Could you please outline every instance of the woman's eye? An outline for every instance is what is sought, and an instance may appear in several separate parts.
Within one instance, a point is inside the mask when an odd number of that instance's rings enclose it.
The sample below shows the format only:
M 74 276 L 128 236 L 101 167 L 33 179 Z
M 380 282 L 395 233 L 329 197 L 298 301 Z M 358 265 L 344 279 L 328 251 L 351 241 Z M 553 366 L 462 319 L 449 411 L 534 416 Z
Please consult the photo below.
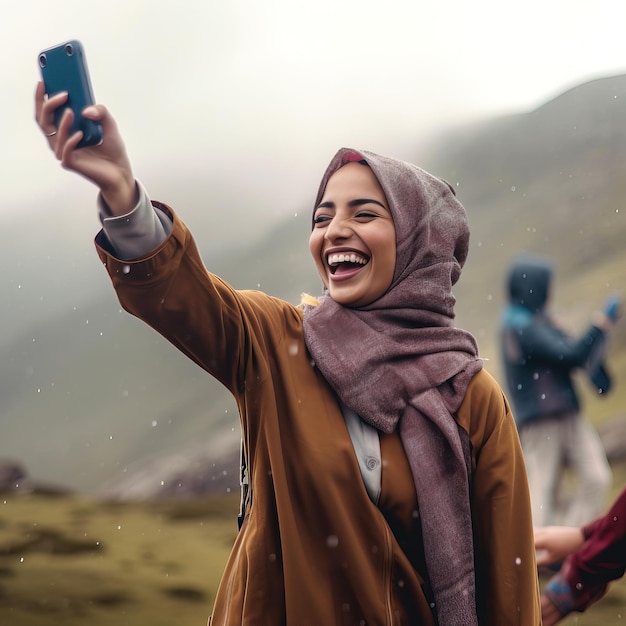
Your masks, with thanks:
M 330 216 L 322 214 L 323 215 L 318 215 L 314 217 L 313 223 L 317 225 L 318 224 L 323 224 L 331 220 L 332 219 Z

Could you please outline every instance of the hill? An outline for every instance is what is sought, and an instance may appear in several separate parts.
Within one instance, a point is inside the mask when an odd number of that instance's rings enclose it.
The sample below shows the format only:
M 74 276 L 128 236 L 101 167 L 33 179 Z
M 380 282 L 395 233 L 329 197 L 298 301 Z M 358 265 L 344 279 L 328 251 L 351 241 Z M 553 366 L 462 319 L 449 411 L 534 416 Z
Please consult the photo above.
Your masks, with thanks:
M 491 359 L 494 372 L 499 374 L 496 331 L 504 294 L 504 277 L 510 258 L 521 252 L 540 254 L 554 260 L 555 278 L 552 308 L 572 332 L 583 329 L 593 308 L 601 307 L 606 296 L 613 291 L 625 293 L 623 236 L 626 231 L 626 209 L 623 204 L 626 181 L 621 170 L 626 156 L 626 75 L 592 81 L 573 88 L 530 112 L 494 120 L 448 133 L 421 161 L 426 168 L 451 181 L 468 211 L 472 235 L 469 259 L 457 289 L 459 325 L 469 327 L 479 338 L 484 356 Z M 613 356 L 621 360 L 626 336 L 622 325 L 617 330 L 612 348 Z M 621 378 L 622 366 L 616 373 Z
M 213 483 L 221 490 L 235 487 L 239 428 L 234 403 L 226 391 L 149 329 L 120 310 L 92 251 L 80 247 L 72 253 L 82 260 L 52 273 L 55 292 L 68 289 L 66 303 L 20 325 L 20 315 L 33 307 L 11 310 L 12 333 L 3 335 L 0 369 L 0 414 L 2 421 L 0 456 L 18 458 L 32 475 L 82 491 L 153 494 L 173 489 L 185 479 L 190 459 L 203 484 Z M 621 172 L 626 154 L 626 75 L 588 82 L 556 97 L 535 110 L 452 130 L 414 158 L 414 162 L 451 182 L 467 210 L 472 231 L 470 257 L 456 291 L 458 324 L 476 334 L 489 369 L 498 377 L 497 325 L 502 302 L 504 276 L 509 258 L 522 250 L 551 256 L 556 266 L 555 310 L 573 331 L 581 330 L 591 312 L 612 291 L 626 291 L 623 279 L 626 210 L 621 207 L 626 181 Z M 295 302 L 302 290 L 317 293 L 320 284 L 307 253 L 308 215 L 307 207 L 272 230 L 215 254 L 207 244 L 203 254 L 208 267 L 239 288 L 257 288 Z M 589 395 L 587 408 L 598 424 L 624 411 L 626 392 L 621 391 L 602 401 Z M 622 324 L 610 349 L 617 389 L 626 387 L 626 333 Z M 46 273 L 68 261 L 40 255 L 34 271 L 44 283 Z M 16 243 L 5 233 L 5 249 L 13 249 Z M 54 248 L 49 243 L 32 242 L 43 250 Z M 44 231 L 54 231 L 54 224 L 45 223 Z M 274 242 L 281 241 L 280 255 Z
M 237 532 L 233 513 L 237 505 L 236 498 L 218 497 L 123 503 L 114 503 L 77 496 L 55 497 L 3 494 L 4 506 L 0 515 L 0 623 L 9 626 L 85 626 L 108 626 L 115 623 L 130 626 L 169 626 L 173 624 L 205 624 L 211 609 L 224 566 Z M 606 596 L 582 615 L 577 614 L 562 622 L 563 626 L 621 626 L 626 593 L 626 579 L 622 578 L 611 585 Z

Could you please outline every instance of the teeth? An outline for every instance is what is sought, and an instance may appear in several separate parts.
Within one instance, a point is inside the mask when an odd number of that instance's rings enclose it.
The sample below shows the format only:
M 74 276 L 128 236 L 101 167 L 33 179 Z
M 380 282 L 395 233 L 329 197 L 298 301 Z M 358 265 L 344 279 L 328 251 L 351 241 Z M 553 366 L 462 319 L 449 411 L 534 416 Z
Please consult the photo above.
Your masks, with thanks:
M 363 265 L 367 263 L 366 259 L 354 253 L 347 254 L 341 253 L 337 253 L 329 255 L 328 260 L 329 265 L 333 266 L 344 262 L 348 262 L 355 263 Z

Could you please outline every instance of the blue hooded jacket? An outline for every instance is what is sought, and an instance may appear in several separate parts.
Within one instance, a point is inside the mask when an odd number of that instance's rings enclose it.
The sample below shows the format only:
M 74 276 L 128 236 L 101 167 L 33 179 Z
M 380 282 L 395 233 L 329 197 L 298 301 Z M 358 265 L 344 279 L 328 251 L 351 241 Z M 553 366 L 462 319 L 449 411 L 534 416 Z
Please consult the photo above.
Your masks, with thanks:
M 605 336 L 602 330 L 592 324 L 579 339 L 571 338 L 554 324 L 545 312 L 552 276 L 552 267 L 549 261 L 538 257 L 523 256 L 516 259 L 510 265 L 507 278 L 509 303 L 503 312 L 501 323 L 501 353 L 508 391 L 518 428 L 529 422 L 551 417 L 557 417 L 579 412 L 580 406 L 572 375 L 577 368 L 587 369 L 592 382 L 600 393 L 606 393 L 610 385 L 610 380 L 602 362 L 604 352 Z

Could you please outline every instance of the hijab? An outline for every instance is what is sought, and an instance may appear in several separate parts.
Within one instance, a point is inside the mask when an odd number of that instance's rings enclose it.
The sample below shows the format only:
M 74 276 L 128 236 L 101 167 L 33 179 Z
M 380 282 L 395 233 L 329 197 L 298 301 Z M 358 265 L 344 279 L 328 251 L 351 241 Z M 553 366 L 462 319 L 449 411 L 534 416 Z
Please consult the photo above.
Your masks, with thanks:
M 448 626 L 472 626 L 476 624 L 474 555 L 470 499 L 470 446 L 468 434 L 458 426 L 454 416 L 462 402 L 469 382 L 482 366 L 474 336 L 453 326 L 455 297 L 452 292 L 468 253 L 469 235 L 466 212 L 449 185 L 414 165 L 365 151 L 341 148 L 333 158 L 322 179 L 314 207 L 320 204 L 329 178 L 348 161 L 363 160 L 370 167 L 382 187 L 393 218 L 396 235 L 396 264 L 391 285 L 379 299 L 358 309 L 341 306 L 325 293 L 317 306 L 305 305 L 304 337 L 314 362 L 344 404 L 358 414 L 364 421 L 387 434 L 398 429 L 412 472 L 418 500 L 427 568 L 439 623 Z

